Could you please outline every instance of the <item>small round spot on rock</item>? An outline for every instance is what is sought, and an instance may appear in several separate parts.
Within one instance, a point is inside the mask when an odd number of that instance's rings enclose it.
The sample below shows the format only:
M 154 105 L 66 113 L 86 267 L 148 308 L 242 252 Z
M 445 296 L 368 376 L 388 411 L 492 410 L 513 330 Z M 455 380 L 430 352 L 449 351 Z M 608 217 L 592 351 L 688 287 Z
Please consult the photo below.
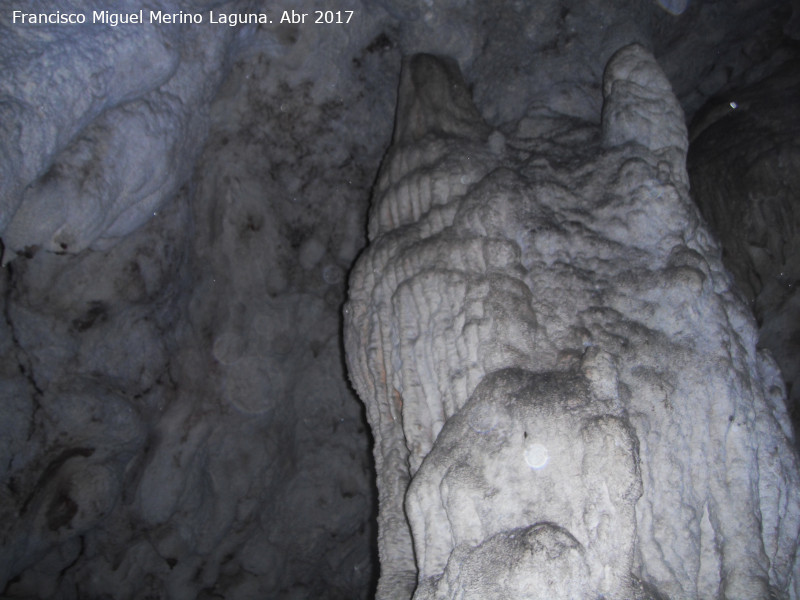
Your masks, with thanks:
M 343 274 L 342 269 L 335 265 L 328 265 L 323 268 L 322 273 L 323 280 L 327 283 L 331 285 L 337 284 L 341 282 L 343 278 Z
M 241 357 L 244 350 L 244 340 L 239 336 L 231 332 L 225 332 L 216 338 L 213 343 L 212 352 L 216 360 L 225 365 L 229 365 L 234 363 Z
M 549 460 L 549 456 L 547 448 L 540 443 L 532 442 L 527 445 L 524 452 L 526 462 L 530 468 L 538 470 L 546 466 Z

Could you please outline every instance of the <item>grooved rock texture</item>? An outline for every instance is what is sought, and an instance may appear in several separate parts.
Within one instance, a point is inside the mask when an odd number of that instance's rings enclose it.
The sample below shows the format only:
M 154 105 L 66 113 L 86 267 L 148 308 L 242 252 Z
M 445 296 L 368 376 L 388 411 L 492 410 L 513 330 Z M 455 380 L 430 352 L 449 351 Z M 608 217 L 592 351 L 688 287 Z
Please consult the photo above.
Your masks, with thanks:
M 681 108 L 655 59 L 635 43 L 615 52 L 604 71 L 601 123 L 573 116 L 525 117 L 514 132 L 493 131 L 476 112 L 454 61 L 425 54 L 406 59 L 401 78 L 394 138 L 377 180 L 369 221 L 369 245 L 352 270 L 345 314 L 345 343 L 351 380 L 364 402 L 373 433 L 379 496 L 380 599 L 509 598 L 737 598 L 798 597 L 797 539 L 800 532 L 800 475 L 779 372 L 770 356 L 756 349 L 756 325 L 722 264 L 719 251 L 689 197 L 685 163 L 688 141 Z
M 691 130 L 692 143 L 688 158 L 688 170 L 692 185 L 692 194 L 724 249 L 723 259 L 752 307 L 759 325 L 759 344 L 773 353 L 786 381 L 789 409 L 796 432 L 800 426 L 800 230 L 800 129 L 794 118 L 800 99 L 800 60 L 791 60 L 765 80 L 720 95 L 695 117 Z

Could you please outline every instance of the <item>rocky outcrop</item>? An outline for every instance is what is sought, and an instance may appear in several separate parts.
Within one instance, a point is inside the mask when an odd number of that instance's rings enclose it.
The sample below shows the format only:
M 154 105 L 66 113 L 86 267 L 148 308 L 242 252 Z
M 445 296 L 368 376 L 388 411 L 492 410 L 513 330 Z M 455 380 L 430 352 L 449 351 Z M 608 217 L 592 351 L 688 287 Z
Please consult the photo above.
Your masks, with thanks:
M 380 599 L 487 598 L 556 598 L 756 598 L 796 596 L 799 477 L 778 369 L 769 356 L 756 351 L 756 326 L 721 263 L 719 250 L 689 198 L 685 160 L 688 142 L 681 109 L 655 60 L 642 46 L 631 45 L 614 54 L 604 74 L 602 125 L 573 117 L 551 118 L 547 128 L 523 122 L 513 137 L 489 129 L 473 107 L 455 62 L 425 54 L 407 59 L 401 79 L 394 139 L 377 181 L 369 225 L 369 245 L 351 273 L 349 300 L 345 307 L 345 343 L 351 380 L 366 406 L 373 433 L 379 496 Z

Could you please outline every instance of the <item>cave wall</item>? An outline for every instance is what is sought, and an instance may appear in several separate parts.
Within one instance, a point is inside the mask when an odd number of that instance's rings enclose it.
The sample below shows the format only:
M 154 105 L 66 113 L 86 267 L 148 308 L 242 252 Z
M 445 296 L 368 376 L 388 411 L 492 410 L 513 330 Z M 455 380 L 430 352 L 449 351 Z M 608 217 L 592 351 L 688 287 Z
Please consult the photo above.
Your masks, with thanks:
M 51 27 L 66 40 L 41 56 L 27 39 L 30 62 L 7 54 L 4 87 L 18 97 L 36 87 L 25 73 L 54 66 L 75 71 L 61 92 L 83 98 L 92 69 L 153 78 L 146 65 L 167 63 L 145 51 L 151 37 L 173 52 L 160 79 L 118 91 L 122 99 L 104 98 L 95 116 L 60 115 L 71 126 L 88 121 L 37 181 L 25 188 L 15 214 L 9 192 L 3 195 L 5 261 L 3 280 L 3 540 L 0 559 L 0 585 L 6 597 L 225 598 L 368 598 L 373 576 L 374 498 L 368 436 L 362 408 L 344 378 L 338 324 L 347 270 L 362 243 L 366 195 L 391 130 L 391 88 L 367 98 L 355 84 L 364 73 L 348 67 L 346 77 L 311 59 L 310 49 L 336 44 L 372 70 L 392 58 L 372 27 L 365 27 L 352 39 L 319 39 L 319 31 L 285 27 L 270 32 L 210 25 L 205 27 L 90 29 L 91 36 L 68 39 L 66 30 Z M 365 118 L 383 124 L 373 139 L 342 138 Z M 14 155 L 48 158 L 24 138 L 4 137 Z M 163 95 L 177 104 L 165 121 L 148 112 Z M 43 31 L 8 26 L 17 36 L 41 37 Z M 92 57 L 108 55 L 116 47 L 111 69 Z M 16 120 L 23 134 L 32 128 L 21 111 Z M 19 179 L 27 173 L 16 162 L 8 167 Z M 232 11 L 237 5 L 217 3 L 204 7 Z M 50 102 L 75 106 L 74 100 L 55 97 Z M 194 138 L 172 121 L 193 126 Z M 160 145 L 161 135 L 173 136 L 174 145 Z M 135 178 L 128 195 L 124 178 Z M 77 242 L 61 246 L 66 234 Z M 33 110 L 30 97 L 18 101 Z
M 795 58 L 784 63 L 771 75 L 755 83 L 737 85 L 716 95 L 693 120 L 690 134 L 693 139 L 688 165 L 693 196 L 723 246 L 725 263 L 751 307 L 759 324 L 759 344 L 773 353 L 781 369 L 786 384 L 788 405 L 795 431 L 800 427 L 800 388 L 796 379 L 800 368 L 800 297 L 797 292 L 800 278 L 800 151 L 798 144 L 797 103 L 800 98 L 800 62 Z
M 669 12 L 656 2 L 618 2 L 601 9 L 579 2 L 514 3 L 450 2 L 427 7 L 404 1 L 351 2 L 336 8 L 356 11 L 351 25 L 150 25 L 22 26 L 12 21 L 12 10 L 29 10 L 29 3 L 9 1 L 0 10 L 0 230 L 3 263 L 0 350 L 1 514 L 0 587 L 6 597 L 225 598 L 370 598 L 378 567 L 374 560 L 376 492 L 364 410 L 346 380 L 340 334 L 347 273 L 366 240 L 368 199 L 382 157 L 391 140 L 402 57 L 423 51 L 453 57 L 463 69 L 479 112 L 496 131 L 488 153 L 516 151 L 505 140 L 540 139 L 544 145 L 582 139 L 599 124 L 604 64 L 621 45 L 637 41 L 653 49 L 689 117 L 712 95 L 743 73 L 769 73 L 792 10 L 784 3 L 696 2 Z M 209 1 L 161 1 L 151 8 L 171 12 L 312 11 L 308 6 Z M 39 10 L 90 12 L 110 8 L 98 1 L 40 2 Z M 122 2 L 113 10 L 138 11 L 138 3 Z

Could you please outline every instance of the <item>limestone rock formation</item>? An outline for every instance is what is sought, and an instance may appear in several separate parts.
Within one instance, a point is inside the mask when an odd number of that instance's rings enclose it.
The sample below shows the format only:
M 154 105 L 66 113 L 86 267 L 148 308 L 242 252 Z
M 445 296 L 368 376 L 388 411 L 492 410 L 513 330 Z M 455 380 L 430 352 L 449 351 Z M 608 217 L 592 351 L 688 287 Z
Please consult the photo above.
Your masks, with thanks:
M 800 425 L 800 247 L 800 130 L 793 120 L 800 98 L 800 61 L 794 60 L 786 63 L 768 78 L 720 95 L 695 117 L 691 130 L 692 143 L 688 158 L 688 169 L 692 184 L 692 195 L 724 249 L 724 261 L 752 307 L 759 325 L 759 345 L 772 351 L 786 381 L 789 408 L 796 432 Z
M 640 45 L 629 45 L 614 54 L 604 73 L 602 124 L 567 116 L 549 127 L 520 127 L 512 138 L 492 130 L 479 118 L 453 60 L 418 54 L 404 62 L 393 143 L 380 171 L 370 215 L 368 247 L 354 266 L 345 313 L 345 343 L 351 380 L 366 406 L 373 433 L 379 496 L 380 599 L 509 598 L 737 598 L 798 597 L 797 539 L 800 532 L 800 475 L 777 368 L 769 356 L 756 350 L 756 327 L 690 197 L 685 162 L 688 141 L 681 109 L 653 56 Z
M 154 23 L 129 26 L 84 26 L 80 35 L 74 35 L 75 28 L 54 26 L 22 27 L 12 21 L 14 9 L 23 14 L 31 8 L 28 2 L 12 2 L 4 7 L 0 28 L 3 41 L 0 50 L 0 134 L 4 140 L 0 157 L 0 229 L 5 247 L 4 263 L 31 245 L 54 251 L 76 253 L 91 246 L 105 249 L 149 220 L 188 178 L 207 134 L 209 105 L 221 80 L 223 62 L 233 33 L 229 28 L 206 26 L 189 27 L 160 27 Z M 104 2 L 80 2 L 75 8 L 91 15 L 109 8 Z M 147 7 L 169 13 L 185 8 L 182 3 L 166 0 Z M 139 2 L 118 3 L 113 11 L 139 13 Z
M 698 370 L 717 359 L 719 398 L 727 398 L 732 363 L 758 388 L 745 318 L 728 325 L 692 308 L 718 298 L 707 278 L 693 297 L 693 260 L 721 295 L 728 289 L 711 246 L 677 252 L 664 267 L 662 247 L 696 247 L 703 231 L 682 225 L 668 179 L 680 182 L 684 133 L 664 78 L 654 76 L 636 53 L 620 56 L 606 91 L 605 131 L 601 128 L 604 69 L 613 52 L 636 40 L 653 50 L 688 118 L 714 94 L 746 72 L 753 82 L 794 53 L 781 32 L 792 32 L 797 41 L 798 14 L 783 0 L 351 0 L 328 6 L 263 0 L 97 0 L 0 1 L 0 597 L 43 600 L 367 600 L 374 596 L 377 510 L 365 410 L 348 384 L 340 340 L 346 274 L 363 247 L 369 227 L 380 307 L 364 366 L 394 404 L 368 407 L 374 418 L 385 418 L 378 439 L 384 564 L 381 592 L 412 596 L 418 574 L 413 547 L 426 554 L 419 594 L 481 597 L 520 595 L 534 588 L 552 598 L 614 588 L 632 598 L 662 597 L 694 576 L 689 559 L 700 546 L 702 582 L 721 569 L 717 546 L 741 511 L 700 511 L 705 465 L 723 462 L 703 429 L 710 404 L 688 393 L 701 388 Z M 791 509 L 777 530 L 771 518 L 780 509 L 760 511 L 764 551 L 775 574 L 787 572 Z M 112 24 L 92 21 L 94 11 L 202 15 L 203 22 Z M 761 497 L 780 507 L 792 498 L 792 460 L 774 448 L 781 486 L 761 485 Z M 782 410 L 776 365 L 762 361 L 760 378 L 774 382 L 774 407 L 759 414 L 759 440 L 777 439 L 769 412 Z M 422 52 L 454 57 L 464 69 L 469 95 L 454 62 L 418 58 L 405 76 L 403 105 L 395 111 L 402 58 Z M 86 24 L 21 23 L 12 12 L 84 14 Z M 398 116 L 396 140 L 368 223 L 369 197 Z M 209 15 L 269 13 L 272 23 L 210 23 Z M 671 518 L 679 498 L 686 515 L 701 515 L 681 530 Z M 451 454 L 485 467 L 478 478 L 467 465 L 449 469 Z M 281 22 L 282 11 L 309 12 L 305 23 Z M 316 7 L 349 23 L 315 23 Z M 552 490 L 575 490 L 546 506 Z M 756 481 L 751 461 L 739 481 Z M 689 346 L 684 364 L 672 350 Z M 526 482 L 540 483 L 520 500 Z M 499 490 L 484 501 L 477 489 Z
M 142 600 L 304 598 L 368 600 L 372 568 L 373 494 L 367 436 L 361 406 L 346 384 L 338 336 L 345 272 L 362 242 L 368 189 L 391 133 L 391 109 L 381 93 L 359 100 L 354 85 L 338 103 L 329 98 L 339 90 L 313 91 L 319 72 L 297 59 L 316 55 L 318 29 L 290 32 L 207 24 L 201 25 L 50 27 L 11 26 L 0 34 L 0 94 L 33 93 L 46 100 L 53 123 L 0 119 L 0 125 L 33 136 L 82 125 L 73 142 L 47 156 L 27 138 L 0 135 L 0 167 L 17 177 L 36 174 L 4 160 L 20 156 L 69 169 L 30 183 L 17 214 L 22 214 L 33 190 L 60 189 L 59 206 L 70 209 L 71 223 L 103 235 L 63 248 L 37 236 L 60 217 L 53 206 L 38 205 L 24 228 L 16 218 L 0 234 L 7 245 L 0 285 L 0 595 L 5 598 Z M 373 114 L 385 114 L 370 140 L 359 142 L 357 158 L 343 165 L 355 148 L 340 135 Z M 112 246 L 109 228 L 115 210 L 126 207 L 146 222 L 123 219 L 133 230 Z M 93 191 L 62 185 L 88 173 L 92 182 L 108 183 L 109 203 L 94 202 Z M 118 183 L 141 177 L 158 194 L 137 199 Z M 237 50 L 234 40 L 260 49 L 230 65 L 216 62 Z M 238 10 L 244 3 L 184 3 L 186 10 Z M 107 88 L 81 86 L 95 67 L 110 78 Z M 359 50 L 378 34 L 365 27 L 350 42 Z M 99 114 L 75 114 L 87 99 L 95 98 Z M 0 7 L 0 23 L 10 25 L 10 10 L 30 2 Z M 5 217 L 13 195 L 2 188 L 0 214 Z M 0 107 L 34 105 L 2 95 Z M 56 34 L 60 37 L 40 47 L 30 41 Z M 191 174 L 190 183 L 176 193 L 169 188 Z M 36 86 L 64 76 L 64 85 Z M 285 75 L 275 76 L 283 52 Z M 334 195 L 336 202 L 320 202 L 321 193 Z M 177 10 L 179 3 L 163 4 L 164 10 Z M 0 187 L 16 181 L 0 177 Z M 215 104 L 203 106 L 218 91 Z

